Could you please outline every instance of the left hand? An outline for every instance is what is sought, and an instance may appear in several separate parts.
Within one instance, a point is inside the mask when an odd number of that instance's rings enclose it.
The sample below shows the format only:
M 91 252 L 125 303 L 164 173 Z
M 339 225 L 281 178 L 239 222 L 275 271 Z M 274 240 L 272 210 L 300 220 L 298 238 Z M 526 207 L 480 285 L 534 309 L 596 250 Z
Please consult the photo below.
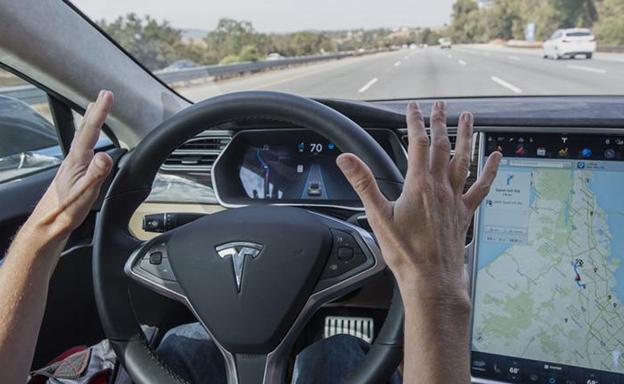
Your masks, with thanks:
M 69 152 L 48 189 L 36 207 L 25 226 L 45 227 L 45 233 L 59 240 L 64 239 L 83 222 L 100 193 L 101 187 L 112 167 L 112 160 L 108 154 L 104 152 L 94 153 L 94 147 L 100 135 L 100 131 L 113 103 L 113 92 L 102 90 L 99 94 L 95 103 L 91 103 L 87 108 L 80 127 L 76 133 Z

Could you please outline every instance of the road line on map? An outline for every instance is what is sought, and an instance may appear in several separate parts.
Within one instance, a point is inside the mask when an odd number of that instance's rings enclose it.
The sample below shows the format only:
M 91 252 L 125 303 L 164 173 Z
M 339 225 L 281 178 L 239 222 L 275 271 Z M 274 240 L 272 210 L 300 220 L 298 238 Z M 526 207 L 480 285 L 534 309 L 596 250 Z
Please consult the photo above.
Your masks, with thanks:
M 358 90 L 359 93 L 363 93 L 365 92 L 373 85 L 378 81 L 378 78 L 373 78 Z
M 522 90 L 514 85 L 500 78 L 495 76 L 491 76 L 491 80 L 504 87 L 514 92 L 515 93 L 522 93 Z
M 578 65 L 568 64 L 567 67 L 573 69 L 585 71 L 595 73 L 599 73 L 603 74 L 608 72 L 607 71 L 603 69 L 583 66 Z
M 459 59 L 461 60 L 458 60 L 458 62 L 460 65 L 464 65 L 464 67 L 467 63 L 463 60 Z

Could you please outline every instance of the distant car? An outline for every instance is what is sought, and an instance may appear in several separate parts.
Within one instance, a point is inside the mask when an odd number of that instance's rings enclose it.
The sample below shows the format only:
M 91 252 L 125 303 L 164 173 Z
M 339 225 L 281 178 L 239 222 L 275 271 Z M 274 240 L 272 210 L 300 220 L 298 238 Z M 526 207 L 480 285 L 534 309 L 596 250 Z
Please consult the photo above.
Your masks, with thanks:
M 544 42 L 543 47 L 544 50 L 543 57 L 557 59 L 568 57 L 573 58 L 578 55 L 582 55 L 589 59 L 591 59 L 596 49 L 596 42 L 595 37 L 589 29 L 581 28 L 574 28 L 570 29 L 560 29 L 554 32 L 550 38 Z
M 410 44 L 409 48 L 413 50 L 413 49 L 417 49 L 418 47 L 419 46 L 414 43 L 413 43 L 411 44 Z
M 178 60 L 161 70 L 164 72 L 172 72 L 187 69 L 198 67 L 200 66 L 199 64 L 194 62 L 190 60 Z
M 439 39 L 439 44 L 441 49 L 451 49 L 452 45 L 451 40 L 447 38 L 443 38 Z
M 279 53 L 273 52 L 274 53 L 269 53 L 266 58 L 267 61 L 271 61 L 284 59 L 284 56 Z

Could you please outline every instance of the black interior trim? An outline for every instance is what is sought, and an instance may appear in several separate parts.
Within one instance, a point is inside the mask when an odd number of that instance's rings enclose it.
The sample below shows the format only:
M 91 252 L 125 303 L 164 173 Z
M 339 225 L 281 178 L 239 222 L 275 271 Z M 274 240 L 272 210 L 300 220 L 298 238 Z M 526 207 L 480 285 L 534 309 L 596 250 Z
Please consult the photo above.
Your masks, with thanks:
M 67 156 L 75 133 L 75 128 L 73 116 L 71 108 L 67 104 L 48 93 L 47 96 L 51 111 L 60 146 L 64 156 Z

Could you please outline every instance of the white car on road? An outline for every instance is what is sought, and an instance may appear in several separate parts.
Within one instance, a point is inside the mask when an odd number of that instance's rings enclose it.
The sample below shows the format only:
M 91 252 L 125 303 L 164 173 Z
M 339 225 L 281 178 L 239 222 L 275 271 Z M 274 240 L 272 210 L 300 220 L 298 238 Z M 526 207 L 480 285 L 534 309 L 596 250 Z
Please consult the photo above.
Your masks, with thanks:
M 544 58 L 548 58 L 559 59 L 565 57 L 573 58 L 578 55 L 584 55 L 587 59 L 591 59 L 596 49 L 596 42 L 595 37 L 589 29 L 581 28 L 573 28 L 571 29 L 560 29 L 554 32 L 552 36 L 548 40 L 543 43 L 544 53 Z
M 449 49 L 452 47 L 452 43 L 450 39 L 446 38 L 440 38 L 439 40 L 439 44 L 441 49 Z

